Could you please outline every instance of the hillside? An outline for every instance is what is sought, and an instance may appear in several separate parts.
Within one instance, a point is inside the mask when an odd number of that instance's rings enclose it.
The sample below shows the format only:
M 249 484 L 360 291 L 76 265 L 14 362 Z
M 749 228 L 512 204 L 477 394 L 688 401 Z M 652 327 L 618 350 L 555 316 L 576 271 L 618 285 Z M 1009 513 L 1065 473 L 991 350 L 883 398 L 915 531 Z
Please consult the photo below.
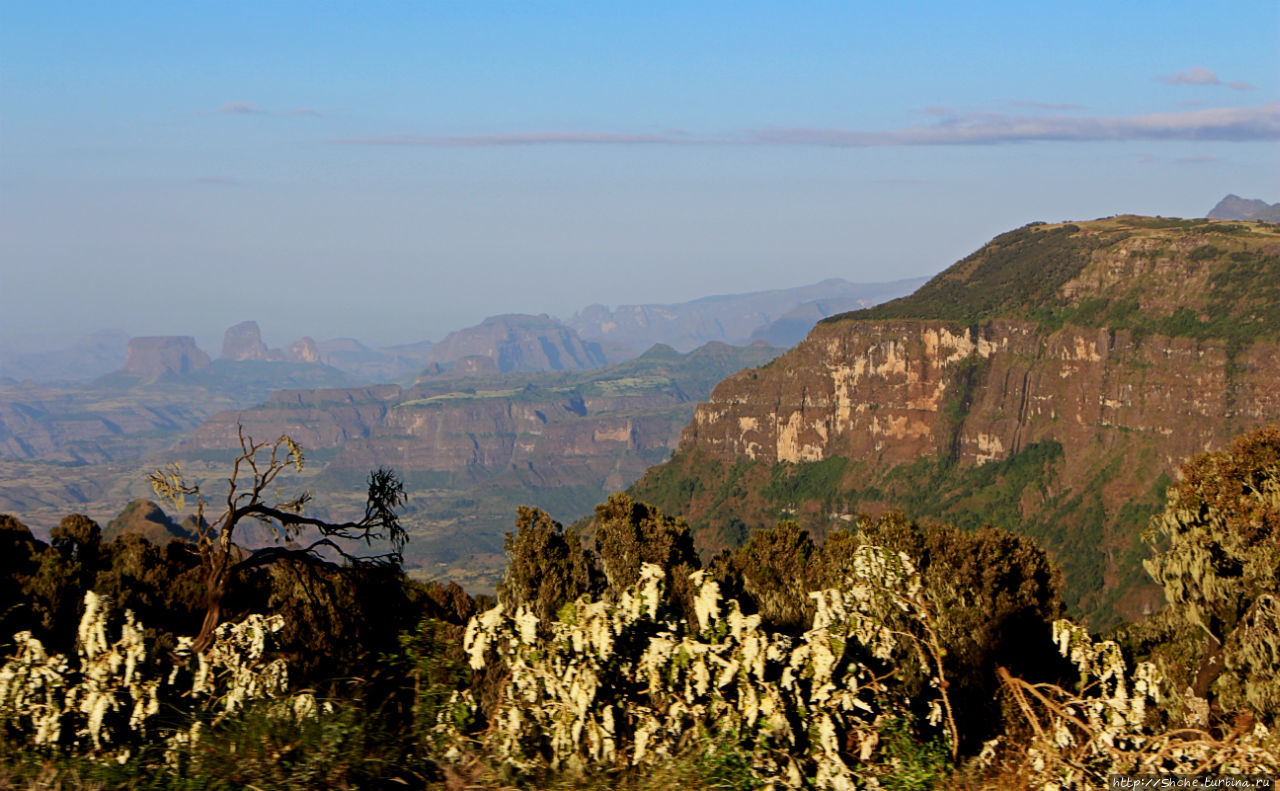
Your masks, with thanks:
M 1100 625 L 1156 608 L 1159 598 L 1141 570 L 1139 535 L 1181 461 L 1255 425 L 1280 420 L 1280 228 L 1264 224 L 1118 217 L 1076 224 L 1032 225 L 1003 235 L 943 272 L 907 298 L 823 320 L 802 344 L 760 370 L 740 372 L 720 384 L 683 432 L 673 460 L 646 473 L 630 492 L 692 521 L 703 550 L 739 544 L 751 529 L 794 517 L 819 536 L 862 513 L 900 507 L 913 516 L 936 516 L 975 528 L 988 521 L 1040 539 L 1066 570 L 1069 603 Z

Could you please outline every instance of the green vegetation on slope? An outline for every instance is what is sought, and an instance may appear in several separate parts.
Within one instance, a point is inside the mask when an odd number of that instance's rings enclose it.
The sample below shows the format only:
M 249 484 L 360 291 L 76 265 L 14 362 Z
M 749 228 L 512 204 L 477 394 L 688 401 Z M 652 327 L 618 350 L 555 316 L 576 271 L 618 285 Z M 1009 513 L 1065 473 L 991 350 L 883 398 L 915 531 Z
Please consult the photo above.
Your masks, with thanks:
M 1099 628 L 1116 623 L 1118 598 L 1145 580 L 1139 565 L 1146 552 L 1137 539 L 1149 518 L 1161 508 L 1168 477 L 1160 477 L 1148 491 L 1124 505 L 1117 513 L 1108 513 L 1098 492 L 1114 478 L 1124 456 L 1112 456 L 1093 471 L 1090 484 L 1080 493 L 1060 493 L 1055 485 L 1065 452 L 1060 442 L 1046 441 L 1029 446 L 1003 460 L 977 466 L 961 465 L 946 457 L 926 457 L 873 474 L 867 464 L 839 457 L 808 463 L 725 462 L 696 452 L 684 452 L 663 466 L 652 468 L 628 491 L 632 496 L 687 518 L 704 553 L 743 545 L 752 531 L 792 518 L 819 537 L 850 523 L 859 513 L 898 509 L 912 519 L 940 519 L 970 531 L 991 525 L 1032 537 L 1050 549 L 1065 574 L 1064 600 L 1073 612 Z M 1116 553 L 1129 577 L 1122 586 L 1103 592 L 1107 552 Z M 1103 540 L 1108 535 L 1124 535 L 1132 540 L 1111 548 Z
M 1052 227 L 1030 225 L 998 236 L 982 248 L 935 277 L 911 295 L 874 307 L 825 319 L 823 324 L 853 319 L 927 318 L 974 324 L 991 318 L 1022 316 L 1031 308 L 1050 306 L 1057 302 L 1059 288 L 1083 270 L 1097 242 L 1078 237 L 1079 225 Z
M 970 326 L 997 318 L 1033 320 L 1050 332 L 1067 324 L 1125 330 L 1138 334 L 1225 340 L 1233 350 L 1258 340 L 1280 339 L 1280 226 L 1263 223 L 1224 223 L 1206 220 L 1119 217 L 1085 223 L 1060 225 L 1032 224 L 999 236 L 979 250 L 939 274 L 912 295 L 874 307 L 824 319 L 823 323 L 906 318 L 944 320 Z M 1124 276 L 1110 283 L 1104 270 L 1115 261 L 1123 262 Z M 1063 288 L 1081 277 L 1072 289 Z

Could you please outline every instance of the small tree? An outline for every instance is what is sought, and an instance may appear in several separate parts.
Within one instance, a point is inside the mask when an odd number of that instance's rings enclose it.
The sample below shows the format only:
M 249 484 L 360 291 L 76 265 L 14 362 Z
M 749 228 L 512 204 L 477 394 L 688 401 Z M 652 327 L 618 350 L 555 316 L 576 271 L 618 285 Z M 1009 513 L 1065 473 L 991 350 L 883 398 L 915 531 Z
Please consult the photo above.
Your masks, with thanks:
M 528 606 L 544 623 L 549 622 L 560 607 L 592 589 L 590 561 L 576 532 L 571 529 L 567 531 L 540 509 L 520 505 L 517 512 L 516 531 L 506 533 L 504 545 L 508 558 L 507 571 L 497 590 L 499 601 L 514 610 L 518 606 Z
M 1194 696 L 1207 699 L 1220 695 L 1226 707 L 1247 705 L 1272 720 L 1280 716 L 1280 685 L 1274 673 L 1280 658 L 1280 429 L 1270 427 L 1239 436 L 1227 450 L 1200 455 L 1184 466 L 1182 482 L 1170 491 L 1165 512 L 1154 519 L 1145 537 L 1157 552 L 1143 565 L 1164 591 L 1174 617 L 1205 635 L 1191 683 Z
M 197 539 L 205 590 L 205 617 L 192 649 L 202 653 L 213 643 L 216 629 L 222 619 L 223 602 L 241 574 L 252 569 L 282 562 L 302 569 L 331 564 L 335 558 L 354 564 L 400 565 L 407 534 L 398 521 L 397 509 L 407 500 L 402 481 L 393 471 L 380 468 L 370 474 L 364 517 L 354 521 L 334 523 L 303 515 L 302 511 L 311 498 L 307 491 L 293 498 L 282 498 L 275 488 L 279 475 L 291 467 L 300 472 L 305 462 L 302 448 L 286 434 L 271 442 L 256 442 L 239 428 L 240 455 L 234 460 L 223 512 L 210 520 L 206 515 L 207 502 L 199 485 L 188 481 L 176 464 L 147 476 L 158 496 L 181 509 L 188 498 L 195 498 Z M 267 526 L 280 544 L 250 551 L 235 544 L 237 528 L 248 518 Z M 353 553 L 346 542 L 362 542 L 369 548 L 376 542 L 390 544 L 389 551 L 365 555 Z M 312 531 L 308 543 L 296 543 L 308 529 Z

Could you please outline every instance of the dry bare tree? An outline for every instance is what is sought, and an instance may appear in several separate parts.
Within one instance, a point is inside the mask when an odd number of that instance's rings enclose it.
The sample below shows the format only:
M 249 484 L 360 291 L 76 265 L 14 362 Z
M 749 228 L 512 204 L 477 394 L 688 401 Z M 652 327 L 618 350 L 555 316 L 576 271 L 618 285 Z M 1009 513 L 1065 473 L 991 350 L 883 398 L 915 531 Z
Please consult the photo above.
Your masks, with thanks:
M 400 564 L 407 535 L 399 522 L 397 510 L 406 500 L 403 483 L 396 473 L 382 467 L 370 474 L 364 515 L 360 520 L 335 523 L 302 514 L 311 497 L 308 491 L 288 499 L 280 495 L 276 479 L 289 468 L 301 471 L 305 462 L 302 448 L 286 434 L 273 441 L 254 441 L 240 426 L 238 433 L 241 452 L 233 462 L 223 512 L 210 520 L 206 517 L 207 501 L 198 483 L 189 481 L 176 463 L 147 477 L 157 495 L 181 510 L 189 498 L 195 499 L 197 540 L 205 586 L 205 617 L 192 649 L 202 653 L 211 643 L 223 616 L 223 602 L 241 574 L 249 570 L 279 562 L 292 562 L 306 568 L 332 566 L 335 561 L 357 564 Z M 237 530 L 248 519 L 266 525 L 279 544 L 252 550 L 245 549 L 236 543 Z M 390 550 L 358 555 L 347 542 L 360 542 L 372 549 L 376 542 Z M 298 541 L 306 531 L 312 531 L 303 544 Z

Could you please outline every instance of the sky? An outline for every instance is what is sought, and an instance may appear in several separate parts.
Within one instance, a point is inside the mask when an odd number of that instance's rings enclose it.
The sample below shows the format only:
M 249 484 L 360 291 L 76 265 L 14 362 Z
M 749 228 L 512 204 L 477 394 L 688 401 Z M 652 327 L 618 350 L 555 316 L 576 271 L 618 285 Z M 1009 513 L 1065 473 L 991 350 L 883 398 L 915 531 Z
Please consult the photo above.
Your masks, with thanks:
M 1002 232 L 1032 221 L 1082 220 L 1122 213 L 1201 217 L 1226 193 L 1280 202 L 1280 5 L 1273 0 L 1126 2 L 542 2 L 77 2 L 0 0 L 0 346 L 33 348 L 64 343 L 97 328 L 119 328 L 135 335 L 193 335 L 215 355 L 226 326 L 257 319 L 269 346 L 285 346 L 299 337 L 354 337 L 376 345 L 432 340 L 498 313 L 545 313 L 566 318 L 589 304 L 675 303 L 708 295 L 793 287 L 835 277 L 870 283 L 936 273 Z

